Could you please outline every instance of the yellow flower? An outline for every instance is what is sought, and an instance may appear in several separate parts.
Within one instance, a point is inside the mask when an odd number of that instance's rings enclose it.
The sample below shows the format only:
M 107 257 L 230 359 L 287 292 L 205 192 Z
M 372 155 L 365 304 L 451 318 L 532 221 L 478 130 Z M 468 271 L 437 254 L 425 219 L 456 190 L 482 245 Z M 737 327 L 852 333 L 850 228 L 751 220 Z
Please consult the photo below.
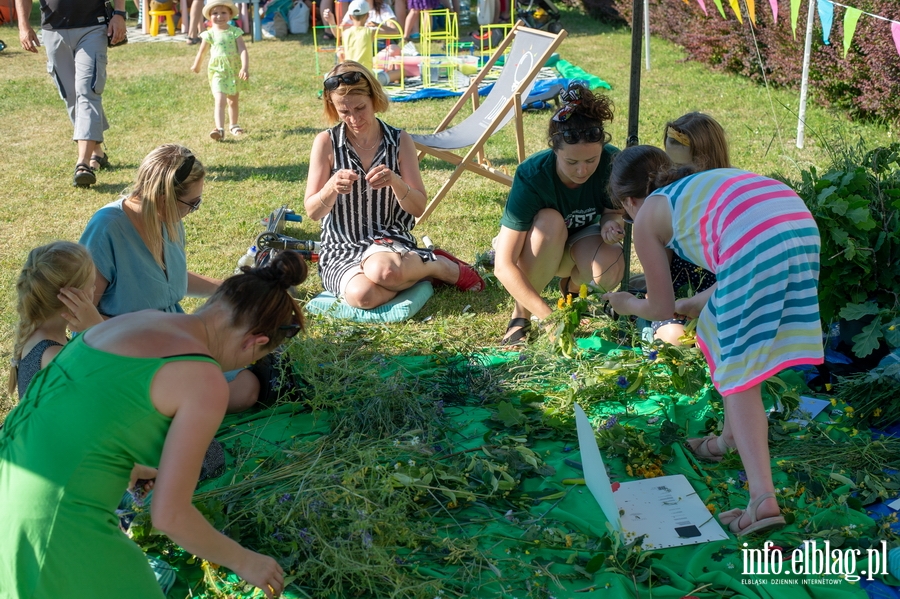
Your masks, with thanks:
M 558 309 L 562 310 L 564 308 L 565 302 L 563 298 L 559 298 L 557 304 Z
M 873 412 L 873 416 L 877 417 L 881 416 L 882 412 L 881 408 L 875 408 L 875 409 Z
M 831 391 L 832 389 L 832 385 L 831 383 L 827 383 L 826 382 L 825 387 L 827 391 Z
M 566 304 L 569 306 L 573 305 L 572 304 L 572 300 L 573 298 L 571 293 L 568 293 L 566 297 Z
M 858 432 L 859 431 L 855 428 L 853 428 L 851 432 L 851 436 L 857 436 Z
M 830 402 L 832 406 L 836 406 L 837 402 L 838 401 L 834 398 L 833 397 L 830 401 Z
M 567 548 L 571 548 L 573 544 L 572 536 L 568 533 L 565 537 L 566 545 Z
M 579 297 L 583 299 L 587 298 L 588 292 L 588 288 L 586 284 L 582 284 L 579 288 Z
M 844 412 L 849 416 L 852 416 L 854 409 L 852 406 L 848 406 L 844 408 Z
M 706 505 L 706 507 L 710 513 L 714 515 L 716 510 L 714 504 L 710 503 Z

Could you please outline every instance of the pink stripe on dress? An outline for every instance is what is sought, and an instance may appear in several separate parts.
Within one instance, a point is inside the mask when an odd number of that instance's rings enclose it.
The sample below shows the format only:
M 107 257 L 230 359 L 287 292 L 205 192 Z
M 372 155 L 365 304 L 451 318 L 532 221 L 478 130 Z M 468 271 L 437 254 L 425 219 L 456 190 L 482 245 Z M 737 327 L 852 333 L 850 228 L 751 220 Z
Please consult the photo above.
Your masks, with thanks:
M 727 260 L 764 231 L 771 228 L 776 225 L 787 222 L 809 220 L 809 213 L 796 213 L 784 214 L 757 225 L 743 235 L 724 252 L 719 256 L 723 262 Z
M 746 173 L 726 180 L 713 195 L 707 205 L 706 211 L 699 221 L 699 226 L 701 233 L 700 239 L 705 257 L 709 266 L 718 265 L 718 261 L 714 258 L 714 248 L 707 244 L 707 240 L 712 240 L 713 236 L 710 230 L 710 225 L 716 225 L 709 221 L 718 219 L 719 200 L 724 193 L 729 188 L 735 183 L 748 179 L 757 177 L 757 175 L 750 173 Z M 733 196 L 729 195 L 729 199 Z

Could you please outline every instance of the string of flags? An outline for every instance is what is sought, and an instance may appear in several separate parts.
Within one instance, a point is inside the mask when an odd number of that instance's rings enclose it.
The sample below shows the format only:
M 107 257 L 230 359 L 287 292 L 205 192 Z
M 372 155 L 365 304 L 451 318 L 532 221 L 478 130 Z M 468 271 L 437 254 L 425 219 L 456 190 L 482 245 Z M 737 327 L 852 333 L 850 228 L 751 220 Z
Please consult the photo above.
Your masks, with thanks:
M 890 23 L 892 38 L 899 55 L 900 53 L 900 22 L 875 14 L 832 0 L 815 0 L 822 29 L 823 43 L 827 45 L 831 44 L 830 36 L 834 18 L 834 7 L 839 6 L 845 9 L 843 20 L 844 37 L 843 41 L 844 57 L 846 58 L 860 17 L 864 15 Z M 802 0 L 790 0 L 791 16 L 791 26 L 795 39 L 800 8 Z M 756 24 L 756 11 L 755 0 L 744 0 L 752 23 Z M 743 19 L 738 0 L 728 0 L 731 7 L 739 22 L 743 24 Z M 777 24 L 778 16 L 778 0 L 769 0 L 774 20 Z M 712 0 L 723 18 L 727 19 L 724 9 L 723 0 Z M 705 14 L 709 14 L 704 0 L 696 0 Z

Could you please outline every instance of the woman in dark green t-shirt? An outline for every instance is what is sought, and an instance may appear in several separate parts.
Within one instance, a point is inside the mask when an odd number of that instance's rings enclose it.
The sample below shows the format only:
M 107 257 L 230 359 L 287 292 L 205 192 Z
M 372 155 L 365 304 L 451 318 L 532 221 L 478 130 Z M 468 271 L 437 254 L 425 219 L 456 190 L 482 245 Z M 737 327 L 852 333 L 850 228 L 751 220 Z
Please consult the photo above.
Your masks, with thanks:
M 571 84 L 562 97 L 565 103 L 550 120 L 548 132 L 549 149 L 533 154 L 518 167 L 502 217 L 500 231 L 495 240 L 495 274 L 515 300 L 515 307 L 501 344 L 510 345 L 524 342 L 532 315 L 542 319 L 553 311 L 539 295 L 554 276 L 561 276 L 561 293 L 577 293 L 581 284 L 593 284 L 604 290 L 612 290 L 621 280 L 625 269 L 621 241 L 624 235 L 622 212 L 614 209 L 607 192 L 611 159 L 619 150 L 608 144 L 609 136 L 604 127 L 613 117 L 611 102 L 605 95 L 596 95 L 580 84 Z

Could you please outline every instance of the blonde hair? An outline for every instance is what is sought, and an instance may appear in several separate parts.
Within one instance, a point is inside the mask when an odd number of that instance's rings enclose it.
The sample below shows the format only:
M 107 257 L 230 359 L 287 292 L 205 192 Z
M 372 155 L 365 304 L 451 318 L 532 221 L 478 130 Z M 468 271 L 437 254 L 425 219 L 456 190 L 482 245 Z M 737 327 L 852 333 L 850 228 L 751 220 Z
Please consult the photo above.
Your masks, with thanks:
M 326 121 L 330 124 L 335 124 L 341 120 L 332 100 L 332 96 L 337 95 L 342 97 L 353 94 L 371 96 L 374 113 L 382 113 L 388 110 L 389 101 L 380 83 L 370 70 L 358 62 L 348 60 L 337 65 L 326 75 L 325 79 L 341 74 L 351 72 L 359 72 L 362 77 L 360 81 L 352 85 L 342 82 L 335 90 L 323 92 L 324 108 L 324 114 Z
M 155 149 L 146 156 L 138 170 L 136 181 L 129 195 L 141 202 L 141 216 L 145 231 L 148 248 L 158 264 L 164 268 L 162 225 L 164 221 L 169 240 L 180 242 L 180 234 L 176 225 L 182 218 L 178 201 L 183 193 L 194 183 L 204 178 L 206 173 L 204 166 L 186 147 L 175 144 L 166 144 Z M 181 181 L 176 178 L 177 170 L 192 159 L 194 164 L 187 175 Z
M 724 129 L 715 119 L 708 115 L 698 112 L 690 112 L 665 125 L 663 140 L 664 145 L 670 128 L 687 137 L 689 144 L 685 144 L 673 137 L 675 142 L 689 147 L 693 164 L 702 170 L 709 170 L 719 168 L 731 168 L 729 152 Z
M 18 379 L 18 363 L 22 358 L 22 350 L 26 342 L 41 325 L 66 309 L 58 297 L 61 288 L 68 287 L 84 289 L 94 273 L 94 265 L 89 252 L 84 246 L 69 241 L 57 241 L 31 250 L 16 282 L 18 323 L 15 330 L 8 391 L 11 395 L 16 392 Z

